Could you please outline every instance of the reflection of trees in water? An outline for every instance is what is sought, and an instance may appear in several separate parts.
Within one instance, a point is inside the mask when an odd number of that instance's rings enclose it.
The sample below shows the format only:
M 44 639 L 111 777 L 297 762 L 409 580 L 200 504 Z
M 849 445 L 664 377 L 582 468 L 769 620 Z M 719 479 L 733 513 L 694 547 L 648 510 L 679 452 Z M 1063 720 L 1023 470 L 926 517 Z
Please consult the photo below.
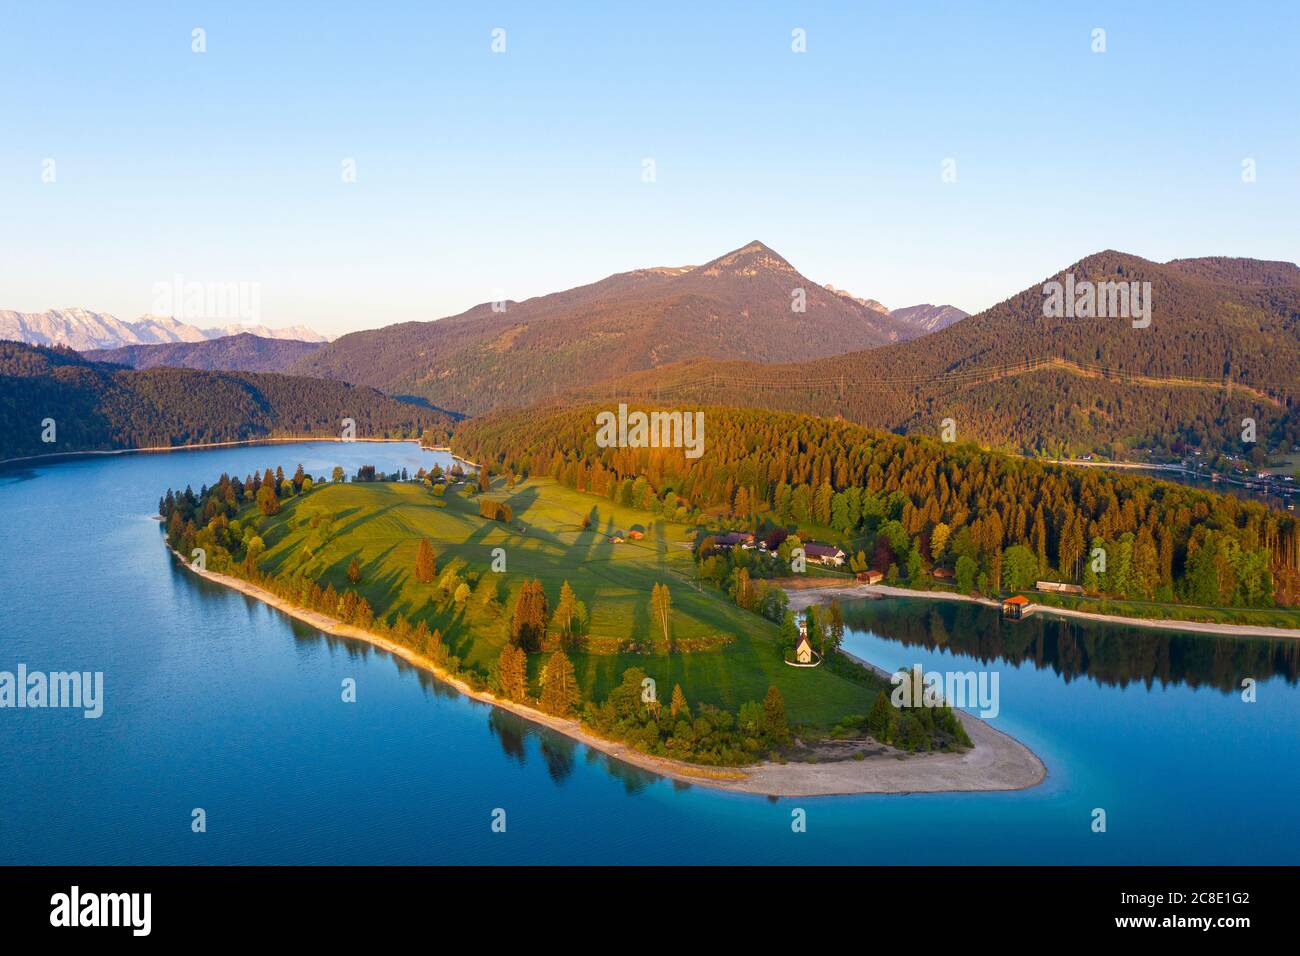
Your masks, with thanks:
M 1032 662 L 1037 669 L 1051 669 L 1068 681 L 1083 676 L 1102 684 L 1124 686 L 1134 682 L 1214 687 L 1225 692 L 1238 691 L 1243 676 L 1261 680 L 1278 675 L 1294 685 L 1300 677 L 1300 642 L 1294 641 L 1174 634 L 1135 626 L 1082 622 L 1042 615 L 1019 621 L 1004 621 L 998 609 L 960 602 L 883 600 L 863 602 L 845 607 L 846 624 L 907 645 L 971 656 L 981 661 Z
M 359 639 L 324 632 L 296 619 L 290 618 L 292 634 L 296 642 L 304 647 L 318 643 L 324 643 L 331 654 L 342 653 L 351 661 L 363 666 L 372 656 L 385 656 L 392 660 L 399 672 L 405 675 L 414 674 L 423 690 L 437 697 L 449 699 L 459 698 L 461 694 L 455 687 L 437 678 L 426 669 L 398 656 Z
M 521 765 L 525 764 L 526 756 L 525 740 L 528 733 L 528 725 L 520 716 L 498 707 L 491 707 L 488 718 L 488 726 L 491 733 L 500 743 L 503 751 L 508 757 L 515 760 Z
M 575 762 L 575 742 L 564 736 L 533 725 L 518 714 L 498 707 L 491 707 L 488 718 L 488 726 L 491 733 L 498 741 L 507 757 L 523 765 L 526 761 L 527 748 L 526 741 L 531 736 L 536 736 L 539 741 L 541 754 L 551 777 L 556 783 L 560 783 L 572 773 Z
M 539 731 L 541 751 L 551 778 L 557 783 L 563 782 L 573 771 L 575 763 L 575 754 L 576 744 L 573 740 L 562 735 L 546 731 Z
M 492 707 L 487 718 L 491 734 L 497 739 L 506 755 L 523 766 L 526 760 L 526 742 L 530 736 L 537 738 L 541 755 L 551 778 L 557 785 L 567 779 L 575 770 L 579 743 L 565 735 L 532 723 L 519 715 L 498 707 Z M 625 790 L 630 793 L 638 792 L 659 778 L 654 774 L 616 760 L 589 746 L 584 752 L 587 762 L 598 766 L 623 783 Z
M 551 777 L 558 784 L 571 776 L 576 764 L 577 742 L 567 736 L 534 724 L 508 710 L 493 706 L 489 709 L 488 724 L 490 732 L 498 740 L 506 756 L 522 765 L 526 762 L 526 740 L 531 734 L 538 737 L 542 756 Z M 293 636 L 302 646 L 322 641 L 331 652 L 343 652 L 351 659 L 363 662 L 379 650 L 366 642 L 324 632 L 295 619 L 290 619 Z M 660 778 L 655 774 L 614 759 L 592 748 L 586 748 L 588 762 L 598 762 L 607 773 L 621 781 L 627 793 L 636 793 Z M 462 696 L 458 690 L 435 677 L 428 671 L 395 655 L 389 655 L 402 673 L 413 672 L 425 692 L 439 697 L 454 698 Z M 226 589 L 213 585 L 221 592 L 228 593 Z
M 593 748 L 586 748 L 586 762 L 600 765 L 606 772 L 620 781 L 628 794 L 635 794 L 645 789 L 651 784 L 660 779 L 658 775 L 643 769 L 615 759 Z

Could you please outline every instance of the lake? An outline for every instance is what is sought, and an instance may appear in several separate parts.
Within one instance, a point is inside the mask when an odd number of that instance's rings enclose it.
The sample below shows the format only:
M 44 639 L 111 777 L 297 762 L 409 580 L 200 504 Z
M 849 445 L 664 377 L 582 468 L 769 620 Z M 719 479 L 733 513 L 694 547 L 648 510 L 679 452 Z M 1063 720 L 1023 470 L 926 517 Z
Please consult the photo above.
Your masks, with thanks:
M 0 710 L 0 864 L 733 863 L 971 864 L 976 863 L 1293 864 L 1300 861 L 1300 689 L 1300 642 L 1225 639 L 1035 619 L 1011 624 L 980 608 L 913 600 L 866 601 L 850 608 L 846 649 L 885 668 L 999 672 L 1000 712 L 992 724 L 1026 742 L 1049 767 L 1046 783 L 1027 792 L 774 799 L 714 792 L 658 779 L 453 691 L 426 674 L 366 645 L 329 636 L 179 568 L 163 546 L 155 510 L 164 490 L 301 462 L 313 476 L 370 463 L 387 472 L 451 461 L 414 445 L 317 442 L 73 460 L 0 473 L 0 584 L 5 610 L 0 637 L 0 669 L 103 671 L 103 717 L 86 720 L 78 710 Z M 344 678 L 357 681 L 357 703 L 340 701 Z M 807 811 L 807 832 L 791 832 L 794 808 Z M 1241 679 L 1255 679 L 1255 703 L 1241 700 Z M 206 833 L 190 830 L 195 807 L 206 811 Z M 492 832 L 492 812 L 506 812 L 506 833 Z M 1106 832 L 1092 832 L 1093 811 L 1106 813 Z

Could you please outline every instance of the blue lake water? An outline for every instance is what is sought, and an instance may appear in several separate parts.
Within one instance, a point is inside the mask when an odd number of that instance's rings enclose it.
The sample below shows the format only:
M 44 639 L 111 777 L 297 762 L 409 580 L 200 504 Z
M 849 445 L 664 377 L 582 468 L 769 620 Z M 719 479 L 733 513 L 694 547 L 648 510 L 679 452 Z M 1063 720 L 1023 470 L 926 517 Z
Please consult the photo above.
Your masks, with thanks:
M 1032 747 L 1049 767 L 1047 782 L 1027 792 L 780 799 L 722 794 L 654 778 L 450 690 L 427 675 L 363 644 L 332 638 L 238 594 L 200 580 L 172 563 L 153 517 L 163 490 L 301 461 L 312 475 L 369 463 L 388 471 L 450 460 L 410 445 L 308 443 L 70 461 L 0 474 L 0 669 L 104 671 L 104 715 L 89 721 L 78 711 L 0 709 L 0 864 L 221 863 L 959 863 L 1300 863 L 1300 642 L 1244 641 L 1042 621 L 1002 624 L 993 613 L 915 601 L 870 602 L 853 608 L 847 649 L 884 667 L 999 671 L 1001 713 L 992 723 Z M 1243 703 L 1238 686 L 1244 676 L 1257 679 L 1257 703 Z M 341 681 L 357 680 L 357 703 L 340 702 Z M 807 833 L 791 832 L 791 810 L 807 811 Z M 207 833 L 191 832 L 192 809 L 207 813 Z M 491 832 L 493 809 L 506 810 L 506 833 Z M 1091 831 L 1094 807 L 1106 811 L 1106 833 Z

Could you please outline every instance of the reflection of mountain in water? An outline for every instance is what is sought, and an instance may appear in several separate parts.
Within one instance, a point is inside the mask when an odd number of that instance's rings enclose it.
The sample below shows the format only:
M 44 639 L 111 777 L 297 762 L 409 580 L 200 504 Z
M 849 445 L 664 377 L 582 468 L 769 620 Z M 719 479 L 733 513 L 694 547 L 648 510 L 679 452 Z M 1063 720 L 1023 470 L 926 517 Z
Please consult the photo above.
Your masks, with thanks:
M 1261 680 L 1278 675 L 1294 685 L 1300 675 L 1300 641 L 1249 639 L 1171 633 L 1139 627 L 1077 621 L 1042 615 L 1019 621 L 1004 621 L 997 609 L 967 603 L 884 599 L 846 605 L 845 618 L 848 626 L 908 645 L 972 656 L 982 661 L 1032 662 L 1039 669 L 1050 668 L 1066 680 L 1084 676 L 1102 684 L 1124 686 L 1134 682 L 1206 686 L 1229 692 L 1238 690 L 1243 676 Z

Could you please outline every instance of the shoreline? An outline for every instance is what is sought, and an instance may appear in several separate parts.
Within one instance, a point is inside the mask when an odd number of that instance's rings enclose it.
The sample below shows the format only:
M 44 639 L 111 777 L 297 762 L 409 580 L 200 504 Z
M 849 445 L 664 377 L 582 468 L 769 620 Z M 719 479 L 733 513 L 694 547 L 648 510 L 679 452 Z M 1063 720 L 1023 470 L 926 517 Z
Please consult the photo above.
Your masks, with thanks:
M 1300 639 L 1300 629 L 1270 626 L 1191 621 L 1156 618 L 1141 618 L 1110 614 L 1094 613 L 1044 604 L 1030 604 L 1032 615 L 1043 614 L 1089 621 L 1233 637 L 1255 637 Z M 849 600 L 896 597 L 925 600 L 947 600 L 981 604 L 988 607 L 1000 608 L 1001 602 L 992 599 L 943 591 L 921 591 L 887 585 L 839 584 L 796 589 L 783 588 L 790 600 L 790 609 L 796 613 L 812 604 L 820 604 L 825 599 L 842 596 Z
M 774 797 L 788 797 L 927 792 L 979 792 L 1029 789 L 1046 778 L 1046 766 L 1024 745 L 972 715 L 955 710 L 976 746 L 962 753 L 934 753 L 821 763 L 764 763 L 743 767 L 708 767 L 646 754 L 622 743 L 593 735 L 577 719 L 556 717 L 517 702 L 499 698 L 488 691 L 476 691 L 420 653 L 364 629 L 345 624 L 324 614 L 300 608 L 243 579 L 195 567 L 167 544 L 167 549 L 189 572 L 253 598 L 326 633 L 363 641 L 425 670 L 472 700 L 501 708 L 564 735 L 621 762 L 673 780 L 724 791 Z M 880 675 L 883 670 L 848 654 Z
M 429 446 L 421 445 L 422 450 L 434 452 L 443 452 L 449 454 L 452 459 L 469 466 L 476 470 L 480 468 L 478 464 L 460 456 L 454 453 L 450 445 L 440 446 Z
M 255 439 L 167 446 L 152 446 L 117 449 L 54 452 L 4 459 L 0 459 L 0 467 L 14 463 L 48 461 L 86 457 L 140 454 L 154 454 L 233 447 L 316 442 L 353 443 L 416 443 L 422 450 L 437 451 L 450 449 L 428 448 L 419 444 L 420 438 L 360 438 L 345 440 L 339 437 L 319 436 L 300 436 L 296 437 L 272 437 Z

